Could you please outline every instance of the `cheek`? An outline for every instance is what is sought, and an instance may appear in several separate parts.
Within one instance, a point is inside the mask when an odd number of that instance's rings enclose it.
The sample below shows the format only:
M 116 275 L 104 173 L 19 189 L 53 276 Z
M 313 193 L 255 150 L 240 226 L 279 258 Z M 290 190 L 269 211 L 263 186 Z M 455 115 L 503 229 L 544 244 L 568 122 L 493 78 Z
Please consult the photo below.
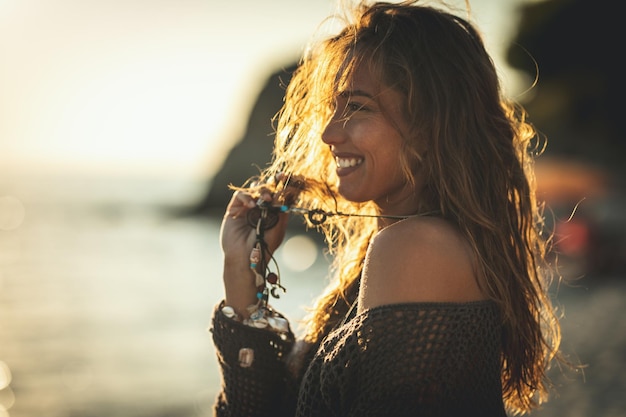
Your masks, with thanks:
M 408 179 L 408 175 L 410 175 L 407 171 L 407 167 L 405 151 L 399 142 L 393 144 L 389 144 L 384 153 L 385 176 L 391 181 L 395 183 L 402 182 L 406 182 Z
M 385 140 L 378 144 L 375 152 L 383 157 L 390 164 L 394 166 L 400 166 L 403 155 L 402 143 L 400 137 L 387 136 Z
M 396 183 L 405 177 L 404 176 L 399 154 L 396 152 L 389 152 L 385 150 L 377 152 L 376 166 L 375 166 L 377 173 L 381 180 Z

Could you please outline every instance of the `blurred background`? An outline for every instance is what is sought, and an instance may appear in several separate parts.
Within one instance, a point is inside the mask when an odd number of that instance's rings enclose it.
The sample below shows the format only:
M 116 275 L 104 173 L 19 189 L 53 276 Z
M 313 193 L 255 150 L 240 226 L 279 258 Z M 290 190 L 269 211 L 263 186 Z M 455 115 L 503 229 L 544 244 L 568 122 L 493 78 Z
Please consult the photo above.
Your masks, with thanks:
M 243 0 L 236 2 L 201 0 L 1 0 L 0 5 L 0 417 L 208 416 L 219 385 L 215 355 L 207 328 L 214 305 L 221 299 L 221 254 L 218 241 L 219 221 L 228 197 L 227 183 L 240 183 L 268 161 L 272 142 L 271 118 L 281 105 L 283 88 L 308 39 L 336 6 L 332 0 Z M 533 416 L 622 416 L 626 414 L 626 378 L 622 376 L 626 360 L 626 215 L 623 106 L 624 70 L 617 43 L 620 26 L 608 0 L 587 3 L 580 0 L 472 0 L 472 11 L 497 65 L 507 94 L 524 104 L 532 121 L 548 139 L 548 148 L 537 164 L 539 194 L 546 203 L 546 221 L 555 234 L 554 260 L 564 278 L 551 289 L 563 315 L 563 349 L 572 361 L 587 365 L 582 372 L 551 370 L 557 395 Z M 326 283 L 327 264 L 315 235 L 305 234 L 297 219 L 277 256 L 288 293 L 274 304 L 296 323 L 311 300 Z M 448 2 L 463 8 L 463 0 Z

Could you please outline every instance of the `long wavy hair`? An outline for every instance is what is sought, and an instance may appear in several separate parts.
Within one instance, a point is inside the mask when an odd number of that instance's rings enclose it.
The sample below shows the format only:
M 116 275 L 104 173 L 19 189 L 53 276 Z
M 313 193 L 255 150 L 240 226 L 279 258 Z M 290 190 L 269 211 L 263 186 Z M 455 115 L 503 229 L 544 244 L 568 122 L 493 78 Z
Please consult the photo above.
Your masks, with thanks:
M 513 413 L 526 413 L 547 398 L 548 384 L 546 369 L 558 352 L 561 331 L 547 291 L 552 277 L 545 261 L 548 240 L 542 233 L 542 213 L 534 191 L 533 159 L 539 153 L 537 132 L 526 120 L 523 108 L 503 97 L 495 67 L 476 28 L 467 19 L 448 9 L 407 2 L 362 4 L 352 7 L 342 17 L 344 25 L 338 34 L 317 42 L 308 49 L 288 85 L 284 106 L 278 116 L 275 149 L 272 163 L 260 176 L 267 181 L 280 172 L 301 176 L 305 185 L 297 204 L 305 208 L 376 215 L 374 204 L 349 202 L 337 192 L 336 164 L 321 135 L 332 115 L 335 98 L 358 65 L 366 65 L 385 84 L 403 95 L 405 116 L 417 138 L 405 141 L 399 158 L 408 182 L 414 184 L 417 174 L 423 186 L 419 210 L 434 210 L 459 229 L 472 247 L 480 287 L 500 308 L 502 319 L 502 369 L 503 397 L 508 410 Z M 312 343 L 319 342 L 353 298 L 370 238 L 378 231 L 376 219 L 361 217 L 329 217 L 321 227 L 333 258 L 332 281 L 311 312 L 305 338 Z

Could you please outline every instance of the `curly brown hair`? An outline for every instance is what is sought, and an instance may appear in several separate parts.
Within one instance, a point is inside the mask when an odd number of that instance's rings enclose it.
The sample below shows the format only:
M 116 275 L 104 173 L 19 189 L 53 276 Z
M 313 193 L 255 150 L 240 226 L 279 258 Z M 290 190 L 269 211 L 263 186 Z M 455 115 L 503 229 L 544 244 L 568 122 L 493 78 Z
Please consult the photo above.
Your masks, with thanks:
M 339 33 L 319 42 L 307 51 L 287 88 L 285 104 L 278 117 L 273 163 L 261 175 L 267 180 L 280 171 L 305 177 L 306 186 L 298 204 L 310 209 L 377 214 L 373 204 L 348 202 L 336 190 L 335 161 L 320 137 L 332 114 L 334 99 L 357 65 L 365 65 L 387 85 L 403 94 L 405 115 L 417 137 L 406 141 L 400 159 L 408 183 L 413 184 L 417 175 L 424 186 L 418 211 L 436 211 L 460 230 L 471 245 L 478 269 L 479 284 L 485 294 L 499 305 L 502 315 L 502 379 L 505 404 L 511 413 L 525 413 L 547 398 L 548 381 L 545 370 L 559 351 L 560 327 L 548 294 L 552 274 L 545 261 L 548 239 L 542 235 L 542 213 L 534 191 L 533 159 L 539 152 L 537 131 L 525 120 L 524 109 L 503 97 L 496 69 L 477 30 L 469 20 L 448 9 L 419 5 L 414 2 L 361 4 L 342 17 L 345 24 Z M 333 256 L 333 281 L 311 312 L 305 337 L 313 343 L 326 333 L 338 302 L 357 284 L 368 243 L 377 228 L 376 220 L 362 217 L 330 218 L 320 227 L 324 232 Z

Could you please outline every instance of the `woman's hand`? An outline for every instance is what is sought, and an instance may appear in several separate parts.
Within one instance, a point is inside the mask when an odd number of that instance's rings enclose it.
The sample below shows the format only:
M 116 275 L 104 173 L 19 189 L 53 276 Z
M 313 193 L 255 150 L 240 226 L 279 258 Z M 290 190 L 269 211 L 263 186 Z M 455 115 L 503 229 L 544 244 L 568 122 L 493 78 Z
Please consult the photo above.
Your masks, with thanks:
M 245 191 L 235 191 L 227 207 L 222 223 L 220 236 L 222 249 L 224 256 L 224 281 L 226 296 L 226 304 L 234 308 L 237 313 L 244 318 L 248 315 L 246 307 L 256 302 L 256 289 L 254 275 L 250 268 L 250 255 L 256 241 L 256 229 L 249 224 L 247 217 L 250 210 L 255 209 L 259 200 L 271 204 L 281 204 L 277 200 L 277 196 L 273 195 L 268 188 L 261 188 L 258 198 Z M 287 213 L 276 213 L 279 217 L 276 225 L 264 231 L 264 240 L 267 245 L 269 255 L 273 254 L 284 238 L 286 232 L 288 217 Z M 293 201 L 293 192 L 292 187 L 288 187 L 290 194 L 289 199 Z M 285 197 L 283 191 L 281 198 Z
M 225 215 L 223 219 L 221 230 L 221 243 L 226 262 L 237 262 L 242 261 L 247 267 L 249 264 L 250 253 L 256 241 L 256 229 L 250 225 L 247 218 L 249 211 L 257 208 L 257 203 L 259 199 L 269 204 L 274 204 L 273 197 L 269 190 L 264 188 L 259 198 L 255 198 L 249 193 L 242 191 L 236 191 L 227 207 Z M 288 217 L 286 213 L 276 213 L 279 217 L 276 225 L 270 229 L 264 231 L 264 239 L 268 246 L 269 252 L 273 253 L 281 243 L 285 235 Z

